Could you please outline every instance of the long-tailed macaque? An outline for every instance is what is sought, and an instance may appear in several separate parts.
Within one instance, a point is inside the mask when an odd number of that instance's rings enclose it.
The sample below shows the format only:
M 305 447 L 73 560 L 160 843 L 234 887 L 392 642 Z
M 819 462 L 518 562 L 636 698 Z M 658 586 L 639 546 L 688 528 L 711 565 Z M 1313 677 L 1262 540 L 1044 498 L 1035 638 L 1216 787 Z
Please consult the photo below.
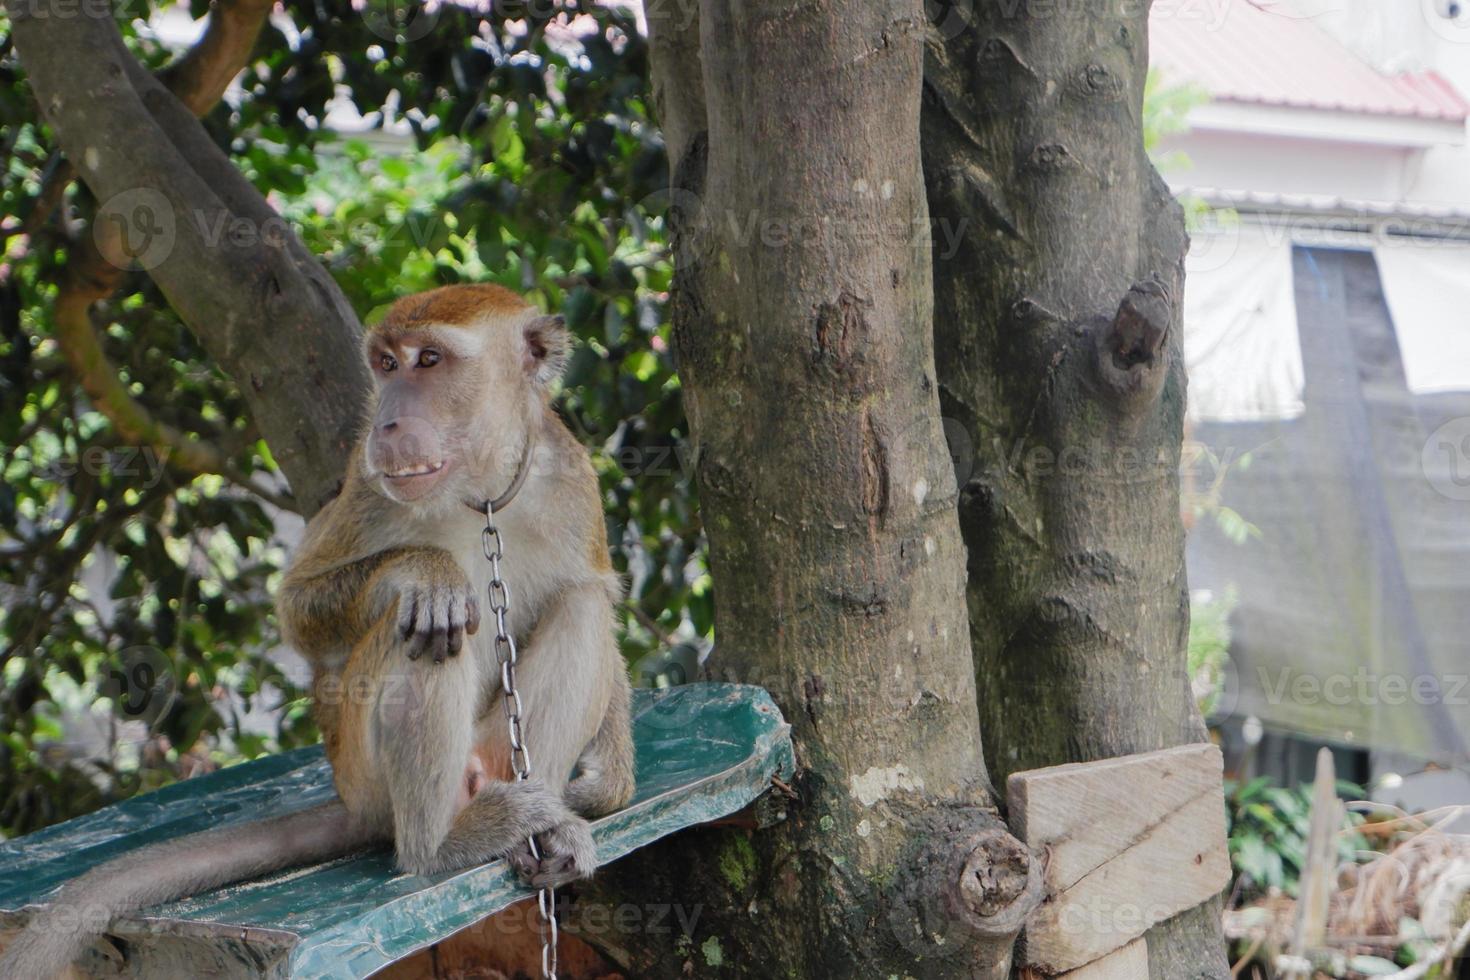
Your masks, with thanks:
M 51 907 L 103 912 L 102 916 L 38 914 L 0 961 L 0 978 L 28 980 L 53 976 L 78 955 L 112 916 L 292 865 L 320 861 L 390 839 L 404 872 L 426 874 L 506 857 L 532 885 L 557 885 L 592 873 L 598 860 L 586 818 L 624 806 L 634 791 L 628 680 L 614 640 L 613 606 L 621 587 L 610 565 L 597 482 L 587 455 L 549 405 L 548 387 L 566 363 L 569 339 L 560 317 L 541 315 L 510 291 L 491 285 L 460 285 L 401 299 L 367 335 L 364 349 L 377 386 L 371 418 L 352 458 L 341 493 L 313 519 L 278 593 L 277 608 L 284 637 L 312 663 L 317 712 L 340 801 L 263 822 L 214 830 L 146 848 L 97 868 L 61 888 Z M 489 597 L 490 570 L 480 542 L 489 500 L 504 542 L 503 575 L 511 599 L 508 626 L 520 650 L 517 677 L 533 779 L 514 781 Z M 539 860 L 526 842 L 537 837 Z

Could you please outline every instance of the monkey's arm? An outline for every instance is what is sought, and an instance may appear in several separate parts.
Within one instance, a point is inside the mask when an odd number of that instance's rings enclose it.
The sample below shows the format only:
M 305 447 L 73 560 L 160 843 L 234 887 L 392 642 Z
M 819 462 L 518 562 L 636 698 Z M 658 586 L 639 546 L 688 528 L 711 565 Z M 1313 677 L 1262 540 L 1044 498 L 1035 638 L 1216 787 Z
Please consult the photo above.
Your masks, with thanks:
M 309 524 L 296 555 L 278 590 L 276 608 L 285 641 L 310 661 L 317 671 L 339 667 L 353 647 L 364 637 L 376 621 L 397 603 L 397 624 L 404 639 L 413 639 L 408 651 L 411 658 L 431 650 L 438 661 L 459 651 L 464 630 L 474 634 L 480 621 L 478 603 L 464 573 L 447 551 L 432 546 L 405 545 L 377 536 L 393 522 L 382 511 L 383 501 L 350 472 L 342 494 L 323 508 Z
M 447 551 L 436 547 L 416 546 L 389 549 L 343 563 L 331 563 L 311 552 L 304 553 L 286 574 L 277 595 L 277 613 L 286 642 L 317 666 L 326 666 L 344 657 L 369 628 L 396 604 L 396 621 L 402 639 L 409 640 L 408 656 L 415 659 L 428 651 L 437 662 L 460 651 L 465 633 L 474 634 L 479 626 L 479 603 L 464 572 Z

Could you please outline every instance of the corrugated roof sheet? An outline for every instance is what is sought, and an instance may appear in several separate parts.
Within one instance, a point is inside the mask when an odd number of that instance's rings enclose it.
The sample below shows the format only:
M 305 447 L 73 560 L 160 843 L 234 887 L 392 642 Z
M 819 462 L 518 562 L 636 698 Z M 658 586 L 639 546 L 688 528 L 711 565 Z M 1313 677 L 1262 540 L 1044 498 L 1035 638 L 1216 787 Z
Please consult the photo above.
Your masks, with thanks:
M 1364 62 L 1314 22 L 1266 0 L 1257 5 L 1250 2 L 1231 2 L 1219 17 L 1207 16 L 1208 4 L 1156 4 L 1150 17 L 1151 58 L 1170 78 L 1192 80 L 1207 89 L 1217 100 L 1371 114 L 1465 121 L 1470 105 L 1447 80 L 1433 70 L 1386 75 Z

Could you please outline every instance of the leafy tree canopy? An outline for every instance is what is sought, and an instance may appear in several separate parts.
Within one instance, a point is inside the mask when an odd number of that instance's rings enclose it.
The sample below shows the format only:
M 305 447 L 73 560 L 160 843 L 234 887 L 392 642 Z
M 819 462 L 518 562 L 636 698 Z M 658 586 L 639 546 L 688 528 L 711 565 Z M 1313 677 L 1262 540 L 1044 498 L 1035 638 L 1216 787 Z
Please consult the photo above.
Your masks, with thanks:
M 672 643 L 708 644 L 712 612 L 665 306 L 671 270 L 663 232 L 666 156 L 647 101 L 646 43 L 629 11 L 591 4 L 497 3 L 489 12 L 450 5 L 409 9 L 289 0 L 269 18 L 244 75 L 205 120 L 208 130 L 327 266 L 364 320 L 402 294 L 458 281 L 497 281 L 565 314 L 580 340 L 559 405 L 572 428 L 595 453 L 618 568 L 630 584 L 621 640 L 629 659 L 650 664 Z M 81 391 L 53 314 L 58 291 L 91 229 L 97 204 L 70 174 L 35 103 L 0 19 L 0 231 L 0 598 L 0 832 L 22 833 L 205 767 L 313 741 L 302 670 L 278 652 L 269 596 L 300 518 L 233 381 L 216 368 L 144 273 L 132 270 L 91 314 L 98 343 L 133 400 L 158 424 L 218 449 L 219 472 L 193 473 L 169 447 L 141 449 Z M 126 41 L 143 64 L 158 70 L 177 57 L 150 26 L 165 4 L 130 0 L 114 7 Z M 193 0 L 192 16 L 205 17 L 209 4 Z

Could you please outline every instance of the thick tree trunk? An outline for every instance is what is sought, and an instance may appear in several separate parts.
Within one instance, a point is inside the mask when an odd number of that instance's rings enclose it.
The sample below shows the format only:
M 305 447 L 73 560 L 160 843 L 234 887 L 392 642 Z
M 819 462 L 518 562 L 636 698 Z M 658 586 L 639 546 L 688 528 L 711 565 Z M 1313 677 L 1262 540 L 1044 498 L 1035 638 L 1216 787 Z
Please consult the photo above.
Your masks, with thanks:
M 652 23 L 656 79 L 675 175 L 675 336 L 717 589 L 714 674 L 766 685 L 793 724 L 804 778 L 786 823 L 747 839 L 712 831 L 699 835 L 703 861 L 651 860 L 611 879 L 609 889 L 630 898 L 700 905 L 695 970 L 708 934 L 739 975 L 826 977 L 1004 977 L 1015 931 L 1038 896 L 1030 857 L 997 823 L 982 762 L 964 600 L 964 561 L 933 373 L 930 269 L 913 237 L 927 225 L 917 129 L 924 25 L 920 0 L 714 0 L 701 5 L 702 24 Z M 682 965 L 655 941 L 633 936 L 622 958 L 637 976 L 675 974 Z
M 1203 739 L 1204 730 L 1190 695 L 1185 667 L 1188 609 L 1177 477 L 1185 398 L 1179 315 L 1186 241 L 1180 211 L 1150 164 L 1142 146 L 1142 99 L 1147 66 L 1147 4 L 971 4 L 963 1 L 929 7 L 938 38 L 929 46 L 922 119 L 929 205 L 938 230 L 935 261 L 937 375 L 961 484 L 960 516 L 968 553 L 969 605 L 981 718 L 991 770 L 999 779 L 1014 771 L 1066 762 L 1093 760 Z M 1206 905 L 1150 933 L 1151 970 L 1166 980 L 1228 976 L 1216 909 Z

